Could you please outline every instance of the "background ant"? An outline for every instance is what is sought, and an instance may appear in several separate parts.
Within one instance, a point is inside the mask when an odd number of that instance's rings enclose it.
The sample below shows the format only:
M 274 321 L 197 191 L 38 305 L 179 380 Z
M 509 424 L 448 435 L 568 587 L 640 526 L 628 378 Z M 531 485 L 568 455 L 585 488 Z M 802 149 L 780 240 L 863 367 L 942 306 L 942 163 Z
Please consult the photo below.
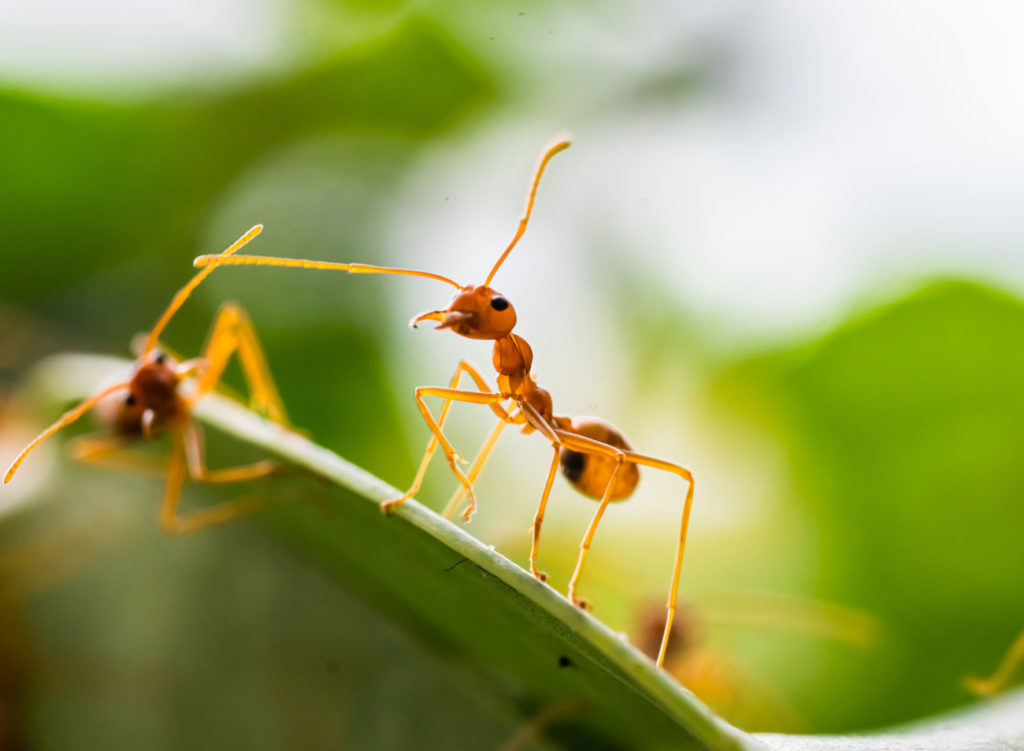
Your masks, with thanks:
M 263 477 L 277 470 L 277 463 L 269 460 L 223 470 L 208 470 L 205 465 L 202 431 L 191 415 L 193 406 L 216 387 L 230 358 L 236 351 L 250 391 L 253 406 L 278 423 L 287 424 L 285 411 L 250 320 L 241 307 L 231 302 L 220 307 L 201 357 L 178 362 L 157 347 L 159 336 L 189 295 L 213 270 L 208 268 L 196 274 L 175 296 L 148 334 L 129 380 L 110 385 L 71 409 L 24 448 L 4 475 L 3 484 L 9 483 L 28 454 L 50 436 L 95 407 L 110 428 L 109 435 L 79 438 L 72 444 L 72 455 L 80 461 L 125 469 L 158 469 L 167 472 L 159 523 L 168 533 L 190 532 L 248 514 L 262 504 L 260 499 L 244 498 L 186 514 L 178 514 L 179 500 L 186 474 L 194 480 L 209 483 L 231 483 Z M 153 463 L 152 458 L 125 452 L 128 445 L 140 439 L 151 439 L 165 433 L 170 434 L 172 446 L 169 460 Z M 224 251 L 223 257 L 234 253 L 263 231 L 257 224 Z M 198 384 L 191 394 L 183 394 L 180 388 L 187 375 L 198 374 Z
M 531 181 L 524 211 L 513 238 L 481 285 L 462 285 L 444 276 L 416 270 L 257 256 L 199 256 L 194 266 L 209 269 L 217 265 L 261 265 L 371 273 L 411 275 L 435 279 L 456 287 L 457 293 L 446 308 L 418 315 L 411 323 L 414 327 L 424 320 L 438 321 L 437 329 L 449 329 L 466 338 L 494 340 L 492 361 L 497 373 L 498 390 L 492 390 L 480 372 L 465 360 L 459 362 L 447 388 L 420 387 L 414 392 L 418 408 L 433 433 L 410 489 L 403 496 L 383 503 L 385 512 L 415 495 L 419 488 L 427 467 L 439 443 L 470 502 L 462 517 L 467 521 L 477 506 L 472 485 L 506 423 L 520 426 L 523 433 L 538 432 L 552 444 L 553 455 L 545 486 L 533 521 L 530 571 L 543 582 L 547 578 L 536 566 L 540 532 L 551 487 L 560 464 L 565 477 L 578 491 L 601 502 L 583 538 L 577 564 L 568 586 L 568 597 L 575 606 L 588 607 L 588 602 L 576 596 L 580 575 L 595 533 L 609 503 L 630 497 L 638 481 L 640 464 L 674 473 L 686 482 L 680 531 L 667 605 L 667 617 L 657 663 L 662 666 L 672 624 L 694 490 L 692 473 L 678 465 L 633 451 L 622 432 L 604 420 L 589 417 L 575 418 L 553 414 L 552 398 L 531 376 L 533 355 L 529 344 L 513 332 L 517 320 L 513 305 L 489 284 L 525 231 L 541 176 L 551 157 L 571 145 L 567 138 L 558 138 L 543 151 Z M 487 405 L 500 419 L 466 474 L 458 464 L 461 459 L 442 430 L 453 401 Z M 423 399 L 434 395 L 444 400 L 440 415 L 436 420 Z M 477 391 L 458 389 L 464 373 L 473 381 Z

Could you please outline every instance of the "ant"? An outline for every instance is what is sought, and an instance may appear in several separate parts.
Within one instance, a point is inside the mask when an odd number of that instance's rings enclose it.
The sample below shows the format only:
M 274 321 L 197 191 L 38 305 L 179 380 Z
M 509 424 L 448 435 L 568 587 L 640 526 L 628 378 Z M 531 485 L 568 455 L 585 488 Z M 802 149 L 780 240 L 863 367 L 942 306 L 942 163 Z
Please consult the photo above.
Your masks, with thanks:
M 750 730 L 778 732 L 809 732 L 807 723 L 779 688 L 744 662 L 737 662 L 733 649 L 726 650 L 717 645 L 742 631 L 799 635 L 863 650 L 875 649 L 884 636 L 883 625 L 871 614 L 832 603 L 772 592 L 720 590 L 706 593 L 697 601 L 683 603 L 672 627 L 672 642 L 665 659 L 665 669 L 716 713 L 732 724 Z M 643 604 L 638 610 L 632 630 L 637 647 L 650 656 L 656 655 L 664 624 L 664 611 L 658 606 Z
M 449 329 L 463 337 L 494 341 L 492 362 L 497 372 L 498 389 L 493 391 L 478 370 L 466 360 L 459 361 L 447 388 L 418 387 L 415 394 L 417 405 L 432 434 L 411 487 L 403 496 L 381 504 L 386 513 L 416 494 L 434 451 L 440 445 L 469 502 L 462 519 L 468 520 L 477 506 L 472 485 L 506 424 L 521 426 L 523 433 L 537 432 L 550 442 L 554 453 L 540 502 L 533 520 L 530 571 L 539 581 L 546 581 L 546 575 L 537 569 L 536 562 L 540 532 L 551 487 L 558 469 L 579 492 L 601 502 L 581 543 L 579 558 L 568 586 L 568 597 L 575 606 L 588 609 L 590 605 L 576 594 L 581 571 L 598 525 L 609 503 L 628 499 L 637 484 L 641 464 L 676 474 L 687 483 L 680 531 L 667 606 L 667 617 L 657 663 L 662 666 L 674 615 L 680 573 L 694 491 L 692 473 L 679 465 L 633 451 L 622 432 L 606 421 L 591 417 L 573 418 L 554 414 L 551 395 L 531 377 L 533 354 L 527 341 L 513 332 L 517 317 L 511 302 L 489 285 L 524 233 L 531 214 L 540 178 L 552 157 L 570 146 L 568 138 L 557 138 L 544 150 L 536 167 L 527 194 L 525 209 L 514 235 L 481 285 L 461 285 L 447 277 L 419 270 L 258 256 L 199 256 L 193 263 L 199 269 L 222 265 L 260 265 L 416 276 L 439 280 L 458 290 L 446 309 L 422 313 L 410 322 L 414 328 L 423 321 L 437 321 L 437 329 Z M 489 406 L 499 420 L 466 474 L 459 465 L 461 459 L 442 430 L 453 401 Z M 435 418 L 423 399 L 436 396 L 444 401 L 439 418 Z M 476 391 L 458 388 L 464 373 L 475 383 Z
M 213 269 L 198 272 L 175 296 L 147 336 L 129 379 L 104 388 L 69 411 L 24 448 L 4 475 L 3 484 L 9 483 L 28 454 L 49 437 L 95 407 L 111 430 L 111 435 L 79 438 L 73 443 L 72 456 L 80 461 L 119 468 L 144 469 L 157 468 L 167 472 L 159 523 L 169 533 L 188 533 L 256 511 L 261 502 L 251 498 L 243 498 L 186 514 L 177 513 L 186 473 L 195 481 L 210 483 L 231 483 L 263 477 L 278 470 L 278 463 L 268 460 L 229 469 L 208 470 L 205 465 L 202 433 L 191 413 L 195 404 L 215 388 L 231 356 L 236 350 L 256 408 L 278 423 L 287 424 L 286 414 L 250 320 L 239 306 L 228 302 L 219 309 L 202 357 L 178 362 L 157 347 L 160 334 L 192 292 Z M 140 439 L 154 439 L 165 432 L 172 437 L 170 460 L 155 465 L 145 457 L 125 452 L 126 445 Z M 257 224 L 223 252 L 223 257 L 234 253 L 263 231 Z M 192 394 L 182 395 L 180 388 L 186 376 L 198 374 L 198 384 Z

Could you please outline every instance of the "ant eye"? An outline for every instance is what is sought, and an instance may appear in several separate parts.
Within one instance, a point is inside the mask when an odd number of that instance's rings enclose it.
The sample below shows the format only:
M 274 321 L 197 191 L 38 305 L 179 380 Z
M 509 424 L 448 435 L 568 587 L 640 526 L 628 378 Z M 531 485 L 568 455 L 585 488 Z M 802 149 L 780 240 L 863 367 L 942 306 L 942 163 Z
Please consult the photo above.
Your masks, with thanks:
M 509 306 L 509 302 L 505 298 L 501 297 L 497 297 L 492 299 L 490 303 L 492 308 L 497 311 L 502 311 L 506 310 Z
M 167 355 L 161 352 L 157 354 L 154 360 L 156 364 L 160 364 L 160 365 L 164 364 L 167 360 Z
M 130 394 L 125 398 L 125 404 L 130 407 L 135 405 L 136 401 L 134 395 Z

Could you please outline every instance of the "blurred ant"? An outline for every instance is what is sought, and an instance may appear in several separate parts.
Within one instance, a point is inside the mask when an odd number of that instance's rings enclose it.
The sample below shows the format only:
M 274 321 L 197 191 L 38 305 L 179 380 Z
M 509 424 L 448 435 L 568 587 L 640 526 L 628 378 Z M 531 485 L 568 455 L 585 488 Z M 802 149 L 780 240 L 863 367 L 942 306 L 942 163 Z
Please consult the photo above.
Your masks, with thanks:
M 253 512 L 262 502 L 248 497 L 186 514 L 177 513 L 186 474 L 196 481 L 210 483 L 231 483 L 263 477 L 277 470 L 278 463 L 266 460 L 230 469 L 208 470 L 205 465 L 202 433 L 191 413 L 195 404 L 216 387 L 231 356 L 236 350 L 251 393 L 253 405 L 277 423 L 287 423 L 286 413 L 248 316 L 235 304 L 224 304 L 218 313 L 201 358 L 177 362 L 157 347 L 159 336 L 181 305 L 213 269 L 198 272 L 176 295 L 147 336 L 130 378 L 105 388 L 63 415 L 22 450 L 5 474 L 3 484 L 9 483 L 27 455 L 52 434 L 73 422 L 95 407 L 112 431 L 110 436 L 78 438 L 73 444 L 72 455 L 80 461 L 125 469 L 157 469 L 167 472 L 159 523 L 167 532 L 184 534 Z M 173 442 L 169 461 L 155 464 L 146 457 L 125 452 L 126 446 L 139 439 L 151 439 L 168 432 Z M 223 252 L 224 257 L 235 252 L 263 231 L 257 224 Z M 198 374 L 198 384 L 193 393 L 183 396 L 179 387 L 190 374 Z
M 780 593 L 725 590 L 705 595 L 700 602 L 683 603 L 672 627 L 672 642 L 665 658 L 665 669 L 725 720 L 747 730 L 779 732 L 809 732 L 808 724 L 781 691 L 749 665 L 738 662 L 732 652 L 715 646 L 717 633 L 737 628 L 762 632 L 770 630 L 791 635 L 797 634 L 862 649 L 872 649 L 882 640 L 882 625 L 872 615 L 834 604 Z M 664 611 L 652 605 L 640 607 L 632 634 L 639 649 L 650 656 L 656 655 L 664 624 Z
M 971 675 L 963 680 L 967 689 L 978 696 L 991 696 L 1008 688 L 1024 667 L 1024 632 L 1021 632 L 1002 658 L 998 666 L 991 676 L 986 678 Z
M 675 473 L 686 482 L 682 519 L 667 607 L 667 617 L 657 663 L 662 666 L 672 623 L 694 489 L 692 474 L 684 467 L 633 451 L 623 434 L 609 423 L 597 418 L 573 418 L 554 414 L 551 395 L 534 381 L 530 373 L 533 356 L 529 343 L 512 332 L 517 320 L 512 304 L 489 284 L 526 229 L 541 176 L 551 157 L 570 146 L 569 139 L 556 139 L 542 154 L 530 184 L 524 212 L 513 238 L 481 285 L 464 286 L 444 276 L 416 270 L 282 258 L 251 256 L 199 256 L 194 263 L 197 268 L 211 268 L 217 265 L 261 265 L 417 276 L 439 280 L 458 290 L 446 309 L 421 314 L 411 321 L 413 327 L 426 320 L 438 321 L 437 329 L 449 329 L 466 338 L 494 340 L 492 361 L 497 373 L 498 390 L 492 390 L 482 375 L 468 361 L 460 360 L 447 388 L 420 387 L 414 392 L 418 408 L 433 434 L 410 489 L 401 497 L 382 503 L 385 512 L 415 495 L 436 447 L 440 444 L 451 468 L 469 499 L 463 518 L 467 521 L 477 506 L 472 485 L 506 424 L 522 426 L 522 433 L 538 432 L 550 442 L 554 453 L 541 499 L 533 521 L 530 571 L 542 582 L 547 577 L 536 568 L 538 541 L 549 495 L 559 464 L 567 480 L 582 493 L 601 502 L 583 538 L 576 568 L 568 587 L 568 597 L 574 605 L 587 609 L 588 603 L 576 594 L 581 571 L 597 527 L 609 503 L 630 497 L 639 479 L 639 464 Z M 468 476 L 459 465 L 461 459 L 443 432 L 443 426 L 453 401 L 487 405 L 500 420 L 471 465 Z M 435 419 L 423 399 L 432 395 L 444 400 L 439 418 Z M 478 391 L 458 389 L 463 373 L 471 378 Z

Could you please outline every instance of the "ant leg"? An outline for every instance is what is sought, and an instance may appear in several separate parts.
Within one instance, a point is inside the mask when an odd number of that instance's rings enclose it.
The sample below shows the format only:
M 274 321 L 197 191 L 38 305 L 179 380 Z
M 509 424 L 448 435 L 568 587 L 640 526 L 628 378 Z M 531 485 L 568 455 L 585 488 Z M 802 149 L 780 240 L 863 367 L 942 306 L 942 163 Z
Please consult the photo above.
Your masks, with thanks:
M 217 472 L 208 472 L 203 465 L 201 436 L 195 423 L 191 423 L 175 435 L 170 459 L 163 503 L 160 515 L 161 526 L 169 533 L 178 534 L 192 532 L 252 513 L 264 505 L 264 499 L 251 497 L 242 498 L 183 515 L 178 514 L 180 496 L 186 472 L 198 481 L 215 483 L 234 482 L 265 476 L 276 469 L 274 462 L 260 462 L 256 464 Z
M 573 605 L 585 609 L 591 609 L 589 602 L 576 596 L 576 591 L 581 571 L 598 525 L 604 514 L 610 501 L 615 479 L 623 463 L 621 455 L 615 468 L 611 474 L 599 506 L 580 545 L 580 552 L 576 567 L 568 585 L 568 596 Z
M 991 696 L 1001 691 L 1008 686 L 1013 676 L 1024 664 L 1024 632 L 1022 632 L 1011 646 L 992 675 L 988 678 L 973 676 L 967 677 L 964 682 L 967 688 L 973 693 L 980 696 Z
M 532 540 L 529 560 L 530 570 L 534 577 L 543 582 L 547 581 L 547 574 L 538 570 L 536 565 L 537 553 L 539 545 L 539 539 L 547 503 L 553 483 L 558 470 L 560 454 L 560 448 L 556 443 L 553 447 L 554 454 L 539 505 L 530 528 Z
M 481 470 L 487 460 L 503 430 L 508 423 L 503 419 L 497 422 L 494 428 L 487 438 L 471 464 L 467 477 L 474 486 Z M 443 518 L 450 520 L 454 517 L 466 495 L 465 487 L 459 485 L 446 505 L 442 513 Z
M 639 465 L 647 466 L 676 474 L 688 483 L 682 515 L 680 533 L 674 564 L 667 609 L 666 624 L 657 661 L 659 667 L 663 666 L 668 640 L 675 614 L 679 581 L 694 493 L 694 481 L 690 471 L 678 465 L 631 451 L 625 451 L 598 441 L 561 430 L 555 430 L 556 434 L 565 447 L 586 453 L 601 454 Z M 574 587 L 586 551 L 582 549 L 577 569 L 570 586 L 570 599 L 574 598 Z M 604 498 L 592 524 L 592 528 L 597 526 L 606 504 Z M 605 500 L 618 469 L 617 466 L 605 490 Z M 592 537 L 592 530 L 588 530 L 588 537 Z
M 205 466 L 202 434 L 196 422 L 190 421 L 182 433 L 186 454 L 189 474 L 195 481 L 211 484 L 219 484 L 232 483 L 261 478 L 276 472 L 281 466 L 273 460 L 264 460 L 247 465 L 232 468 L 209 471 Z
M 185 445 L 179 436 L 174 436 L 171 453 L 168 464 L 163 497 L 160 512 L 160 523 L 164 530 L 169 533 L 186 531 L 179 528 L 180 521 L 177 516 L 177 510 L 187 470 Z
M 669 636 L 675 614 L 679 580 L 686 542 L 694 493 L 694 480 L 691 472 L 683 467 L 655 458 L 628 451 L 625 459 L 636 464 L 663 470 L 678 475 L 687 483 L 687 488 L 681 520 L 680 532 L 667 605 L 666 624 L 657 661 L 659 668 L 663 665 L 667 648 Z
M 392 507 L 412 497 L 419 491 L 428 466 L 438 444 L 438 438 L 436 432 L 429 440 L 412 484 L 407 492 L 401 498 L 383 502 L 382 509 L 389 514 Z M 460 385 L 462 373 L 468 374 L 482 393 L 490 393 L 491 389 L 484 378 L 480 374 L 469 362 L 462 360 L 458 364 L 449 382 L 449 389 L 455 389 Z M 452 399 L 445 399 L 437 423 L 438 431 L 442 430 L 452 404 Z M 497 403 L 491 403 L 491 408 L 501 421 L 502 425 L 511 419 L 507 412 Z M 482 461 L 479 456 L 474 462 L 474 468 L 479 460 L 481 468 L 487 457 L 485 454 Z M 492 443 L 497 440 L 497 435 L 492 435 L 485 444 Z M 466 513 L 471 514 L 476 505 L 474 501 Z M 472 467 L 470 485 L 475 479 Z M 448 518 L 448 508 L 446 507 L 444 517 Z M 455 502 L 454 498 L 449 503 L 449 507 Z M 468 515 L 463 516 L 468 522 Z M 459 487 L 465 488 L 464 484 Z
M 468 520 L 476 506 L 475 498 L 471 482 L 458 465 L 460 458 L 436 421 L 423 399 L 428 396 L 435 396 L 446 400 L 488 405 L 493 409 L 509 397 L 493 392 L 474 392 L 450 388 L 418 387 L 415 392 L 417 406 L 434 437 L 428 447 L 424 462 L 428 461 L 436 447 L 435 439 L 441 445 L 452 471 L 457 477 L 469 496 L 469 505 L 463 515 L 463 520 Z M 411 498 L 419 487 L 414 483 L 413 487 L 399 498 L 384 502 L 381 508 L 389 514 L 391 508 Z M 505 411 L 501 410 L 503 415 L 508 416 Z
M 198 400 L 213 390 L 219 381 L 232 354 L 237 351 L 240 364 L 249 387 L 253 407 L 264 413 L 273 421 L 287 425 L 288 421 L 284 406 L 269 369 L 266 359 L 248 315 L 237 304 L 229 303 L 222 306 L 218 313 L 204 350 L 203 358 L 208 364 L 202 374 L 194 401 Z
M 547 575 L 537 569 L 536 562 L 538 554 L 540 533 L 551 489 L 558 469 L 562 442 L 555 428 L 548 423 L 533 406 L 523 402 L 521 414 L 528 426 L 534 428 L 550 441 L 553 449 L 553 456 L 541 498 L 530 529 L 532 540 L 529 560 L 531 573 L 541 582 L 547 582 Z
M 73 459 L 80 462 L 109 469 L 125 471 L 138 471 L 163 474 L 167 469 L 166 460 L 150 455 L 132 452 L 126 448 L 130 440 L 118 435 L 110 436 L 86 436 L 74 439 L 70 442 L 69 451 Z

